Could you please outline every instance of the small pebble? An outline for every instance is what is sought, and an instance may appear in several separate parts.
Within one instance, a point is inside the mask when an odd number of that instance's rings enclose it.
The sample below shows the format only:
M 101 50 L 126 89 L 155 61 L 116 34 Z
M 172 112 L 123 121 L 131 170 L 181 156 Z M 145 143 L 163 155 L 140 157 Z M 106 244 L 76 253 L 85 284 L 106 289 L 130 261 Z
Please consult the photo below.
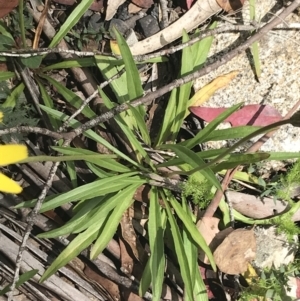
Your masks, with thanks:
M 159 23 L 158 23 L 157 19 L 152 16 L 153 15 L 149 15 L 147 16 L 146 16 L 137 21 L 137 24 L 142 33 L 145 37 L 149 37 L 160 31 Z

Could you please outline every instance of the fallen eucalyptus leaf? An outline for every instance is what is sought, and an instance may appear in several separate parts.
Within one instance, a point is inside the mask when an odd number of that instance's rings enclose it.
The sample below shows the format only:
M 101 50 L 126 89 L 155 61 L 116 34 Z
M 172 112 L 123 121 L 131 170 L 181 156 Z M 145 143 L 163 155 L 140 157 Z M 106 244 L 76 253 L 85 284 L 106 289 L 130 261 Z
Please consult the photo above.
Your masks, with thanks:
M 280 114 L 276 109 L 271 106 L 267 105 L 246 105 L 239 110 L 235 112 L 226 119 L 225 118 L 225 122 L 230 122 L 233 127 L 238 126 L 247 125 L 262 126 L 266 126 L 276 122 L 282 120 L 282 116 Z M 199 107 L 190 107 L 189 110 L 195 115 L 208 122 L 213 120 L 220 114 L 226 110 L 226 108 L 221 108 Z M 295 116 L 295 123 L 296 123 L 296 119 L 300 126 L 299 119 L 296 118 L 295 114 L 291 119 Z

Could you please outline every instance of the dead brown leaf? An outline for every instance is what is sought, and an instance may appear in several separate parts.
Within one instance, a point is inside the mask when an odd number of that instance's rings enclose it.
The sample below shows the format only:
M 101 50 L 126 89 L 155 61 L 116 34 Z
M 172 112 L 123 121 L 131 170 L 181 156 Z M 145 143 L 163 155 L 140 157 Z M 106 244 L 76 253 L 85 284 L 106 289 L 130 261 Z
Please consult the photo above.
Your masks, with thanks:
M 128 6 L 128 13 L 131 14 L 135 14 L 142 10 L 142 8 L 132 3 L 131 2 Z
M 5 16 L 13 10 L 19 4 L 19 0 L 0 0 L 0 18 L 1 18 Z
M 120 222 L 121 230 L 122 234 L 121 235 L 123 240 L 127 243 L 130 248 L 131 251 L 134 256 L 138 261 L 142 262 L 145 254 L 144 255 L 145 252 L 140 242 L 137 238 L 132 223 L 132 219 L 134 215 L 134 211 L 133 207 L 129 207 L 124 213 Z M 122 265 L 125 269 L 130 270 L 132 267 L 127 266 L 122 264 Z M 122 251 L 121 253 L 121 262 L 122 260 Z
M 247 270 L 248 263 L 254 259 L 256 255 L 256 241 L 253 229 L 249 230 L 245 229 L 237 229 L 230 233 L 218 247 L 213 254 L 215 259 L 216 264 L 221 271 L 228 274 L 235 275 L 243 273 Z
M 197 228 L 205 240 L 207 244 L 211 249 L 211 244 L 214 238 L 219 231 L 218 226 L 220 220 L 218 218 L 212 217 L 202 217 L 197 223 Z M 199 249 L 199 251 L 198 255 L 200 260 L 209 265 L 209 261 L 207 257 L 202 249 Z
M 243 5 L 245 1 L 243 0 L 217 0 L 217 2 L 220 6 L 221 8 L 227 12 L 230 12 L 235 11 L 242 8 Z
M 284 211 L 288 208 L 288 203 L 282 200 L 278 200 L 277 199 L 275 203 L 273 198 L 265 197 L 263 198 L 248 194 L 232 191 L 226 192 L 226 196 L 232 205 L 234 209 L 246 216 L 256 219 L 260 219 L 269 217 L 273 216 L 275 212 L 278 214 Z
M 150 8 L 153 4 L 154 3 L 153 0 L 132 0 L 131 2 L 138 6 L 142 8 Z
M 200 106 L 205 102 L 218 90 L 225 87 L 238 75 L 239 71 L 233 71 L 231 72 L 223 75 L 216 78 L 208 84 L 206 85 L 195 93 L 193 97 L 189 100 L 189 107 Z M 185 117 L 186 116 L 190 113 L 187 110 Z
M 4 62 L 0 62 L 0 72 L 4 72 L 8 71 L 7 64 Z
M 94 11 L 101 12 L 103 8 L 103 0 L 94 0 L 94 1 L 91 5 L 89 9 L 93 10 Z M 51 0 L 54 2 L 65 5 L 73 5 L 78 1 L 72 0 Z

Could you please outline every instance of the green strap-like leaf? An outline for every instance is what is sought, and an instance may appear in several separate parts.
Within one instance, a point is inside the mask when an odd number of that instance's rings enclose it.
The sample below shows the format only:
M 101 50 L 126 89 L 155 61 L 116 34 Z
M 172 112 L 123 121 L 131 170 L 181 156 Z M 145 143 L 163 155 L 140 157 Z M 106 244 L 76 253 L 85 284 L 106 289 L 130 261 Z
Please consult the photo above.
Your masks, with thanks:
M 77 67 L 86 67 L 95 66 L 96 64 L 94 57 L 84 57 L 86 58 L 67 59 L 66 59 L 61 62 L 57 63 L 44 67 L 40 68 L 43 72 L 51 70 L 64 69 L 72 68 Z
M 269 160 L 275 160 L 279 161 L 292 159 L 299 158 L 300 158 L 300 152 L 269 152 L 270 156 L 268 159 Z
M 156 145 L 160 145 L 169 139 L 173 141 L 175 140 L 182 125 L 183 120 L 188 107 L 188 100 L 191 94 L 192 82 L 190 82 L 185 84 L 180 87 L 173 90 L 170 96 L 167 107 L 165 111 L 164 119 L 162 123 L 161 128 L 157 137 L 156 141 Z M 182 54 L 181 69 L 179 75 L 181 77 L 188 74 L 193 72 L 196 68 L 200 68 L 202 64 L 206 61 L 213 39 L 213 37 L 207 37 L 189 47 L 184 48 Z M 188 35 L 183 31 L 183 37 L 182 41 L 185 42 L 189 40 Z M 215 28 L 218 22 L 214 22 L 209 28 Z
M 197 167 L 205 164 L 205 162 L 200 158 L 194 152 L 183 146 L 179 145 L 164 145 L 160 147 L 163 148 L 168 148 L 174 151 L 181 160 L 190 165 L 193 169 L 197 168 Z M 217 188 L 222 190 L 222 188 L 220 184 L 213 171 L 209 168 L 206 168 L 199 171 L 206 177 L 206 179 L 209 181 Z
M 83 100 L 72 91 L 67 88 L 52 78 L 46 75 L 41 76 L 45 79 L 55 87 L 59 93 L 63 96 L 65 100 L 77 109 L 82 105 Z M 93 111 L 89 106 L 84 106 L 86 107 L 82 110 L 82 114 L 89 118 L 94 118 L 96 115 Z
M 45 105 L 50 108 L 53 108 L 53 102 L 49 94 L 46 90 L 44 86 L 41 81 L 37 78 L 36 79 L 36 80 L 38 84 L 39 88 L 41 92 L 41 95 Z M 61 126 L 61 122 L 51 116 L 48 116 L 50 122 L 53 127 L 54 130 L 59 130 L 57 129 Z
M 7 71 L 5 72 L 0 72 L 0 81 L 4 81 L 12 78 L 16 75 L 15 74 L 14 72 Z
M 165 227 L 166 219 L 166 215 L 164 210 L 162 214 L 158 199 L 158 192 L 156 188 L 152 188 L 150 198 L 149 219 L 148 228 L 150 251 L 150 265 L 153 301 L 159 301 L 161 298 L 162 289 L 164 277 L 165 260 L 164 249 L 164 243 L 163 239 Z
M 201 143 L 203 143 L 209 141 L 220 141 L 231 139 L 235 139 L 244 137 L 252 133 L 261 128 L 262 127 L 254 126 L 237 126 L 239 127 L 226 128 L 228 129 L 215 130 L 208 135 L 205 139 L 203 139 Z
M 210 249 L 202 236 L 189 216 L 185 213 L 183 209 L 177 201 L 169 192 L 165 191 L 168 195 L 168 199 L 170 202 L 176 213 L 185 226 L 187 230 L 190 234 L 191 236 L 200 248 L 204 251 L 208 258 L 211 264 L 213 269 L 216 270 L 216 267 L 213 256 Z
M 145 267 L 144 266 L 142 277 L 140 281 L 139 290 L 139 296 L 144 296 L 148 289 L 149 289 L 151 282 L 151 277 L 152 279 L 150 268 L 150 259 L 148 259 L 148 260 Z
M 121 202 L 119 202 L 112 212 L 104 226 L 101 232 L 93 246 L 90 255 L 92 259 L 96 258 L 104 249 L 115 234 L 116 231 L 123 214 L 129 207 L 133 201 L 133 196 L 136 190 L 141 184 L 134 184 L 126 188 L 121 192 L 123 197 Z
M 99 154 L 99 153 L 84 149 L 75 148 L 69 147 L 51 147 L 55 150 L 63 154 L 68 155 L 75 155 L 80 154 L 82 158 L 82 160 L 85 160 L 89 162 L 112 171 L 123 173 L 124 172 L 129 172 L 130 170 L 131 169 L 122 164 L 116 161 L 117 156 L 115 155 Z
M 222 122 L 228 117 L 242 106 L 242 103 L 235 105 L 223 112 L 211 122 L 194 137 L 181 143 L 180 144 L 190 149 L 191 149 L 198 144 L 202 143 L 209 135 L 210 133 L 216 129 L 218 125 Z
M 20 275 L 19 279 L 16 284 L 16 288 L 17 288 L 24 283 L 29 280 L 40 271 L 36 269 L 23 273 L 24 274 Z M 9 292 L 10 290 L 10 284 L 6 286 L 1 290 L 0 291 L 0 296 L 2 296 Z
M 203 151 L 197 152 L 196 154 L 199 158 L 204 159 L 210 159 L 214 158 L 224 152 L 228 148 L 223 148 L 221 149 L 214 149 Z M 174 158 L 162 163 L 157 165 L 157 168 L 161 167 L 176 166 L 181 165 L 185 163 L 182 159 L 178 158 Z M 223 158 L 225 159 L 229 156 L 225 157 Z
M 193 301 L 193 283 L 192 276 L 189 269 L 188 261 L 184 248 L 182 237 L 177 224 L 173 215 L 171 211 L 171 209 L 168 200 L 162 195 L 164 202 L 169 224 L 170 224 L 172 235 L 174 242 L 175 250 L 178 261 L 180 268 L 180 270 L 185 287 L 186 300 L 189 301 Z
M 25 87 L 24 83 L 23 82 L 18 85 L 18 86 L 14 88 L 10 95 L 8 96 L 6 100 L 2 105 L 3 108 L 5 108 L 9 107 L 13 108 L 15 107 L 17 102 Z
M 44 212 L 58 207 L 69 202 L 79 201 L 83 199 L 88 199 L 114 192 L 119 190 L 131 184 L 136 183 L 142 183 L 141 178 L 132 176 L 138 173 L 132 172 L 98 180 L 71 190 L 71 191 L 61 194 L 44 203 L 41 208 L 40 212 Z M 35 201 L 30 201 L 26 202 L 23 202 L 15 206 L 19 208 L 25 207 L 34 205 Z
M 96 142 L 101 144 L 116 154 L 121 158 L 132 164 L 132 165 L 137 167 L 143 170 L 143 167 L 126 155 L 113 146 L 103 138 L 91 130 L 87 130 L 89 131 L 84 132 L 84 135 L 89 138 Z M 53 109 L 47 108 L 46 106 L 40 105 L 41 109 L 56 118 L 63 121 L 67 120 L 69 116 L 63 113 Z M 81 123 L 75 120 L 71 120 L 70 123 L 69 123 L 71 127 L 76 128 L 76 127 L 81 125 Z
M 121 34 L 114 28 L 114 33 L 116 37 L 123 61 L 124 61 L 125 68 L 127 76 L 127 86 L 129 98 L 131 100 L 139 97 L 143 95 L 144 92 L 142 86 L 138 70 L 134 61 L 130 50 L 125 40 Z
M 95 0 L 84 0 L 79 3 L 68 17 L 64 23 L 60 28 L 60 29 L 57 33 L 53 38 L 48 48 L 52 48 L 58 45 L 58 44 L 68 33 L 73 27 L 80 19 L 83 15 L 89 8 L 94 1 Z
M 183 230 L 183 240 L 185 252 L 189 258 L 188 262 L 190 271 L 194 281 L 193 283 L 194 301 L 208 301 L 208 297 L 206 287 L 200 273 L 200 269 L 198 263 L 198 249 L 186 227 L 184 225 Z M 183 195 L 182 197 L 182 208 L 187 215 L 192 219 L 195 218 L 189 209 L 187 201 Z
M 102 206 L 109 198 L 104 196 L 99 196 L 101 197 L 96 197 L 85 201 L 80 204 L 80 209 L 75 213 L 73 217 L 62 226 L 58 228 L 39 234 L 38 235 L 39 238 L 52 238 L 70 234 L 70 233 L 74 233 L 75 230 L 82 226 L 87 224 L 87 223 L 95 214 Z M 90 226 L 88 225 L 84 230 Z
M 52 275 L 59 269 L 67 264 L 71 260 L 81 253 L 81 251 L 85 249 L 90 246 L 93 241 L 94 241 L 101 231 L 101 226 L 99 223 L 95 223 L 85 231 L 80 234 L 74 239 L 70 243 L 60 254 L 51 265 L 45 272 L 39 281 L 42 282 L 49 278 Z
M 214 172 L 216 172 L 229 169 L 234 168 L 240 165 L 248 165 L 252 163 L 260 162 L 269 158 L 271 156 L 267 153 L 255 153 L 253 154 L 232 154 L 229 159 L 220 163 L 215 166 L 211 168 Z
M 131 127 L 126 123 L 126 119 L 124 118 L 124 114 L 128 114 L 125 111 L 124 113 L 117 115 L 114 117 L 116 121 L 126 136 L 130 143 L 133 149 L 136 153 L 137 157 L 139 161 L 145 161 L 149 163 L 151 162 L 151 161 L 147 153 L 144 149 L 140 142 L 136 137 L 135 133 L 133 131 L 132 127 Z M 105 105 L 110 109 L 113 107 L 113 104 L 103 91 L 100 91 L 100 94 L 103 100 Z

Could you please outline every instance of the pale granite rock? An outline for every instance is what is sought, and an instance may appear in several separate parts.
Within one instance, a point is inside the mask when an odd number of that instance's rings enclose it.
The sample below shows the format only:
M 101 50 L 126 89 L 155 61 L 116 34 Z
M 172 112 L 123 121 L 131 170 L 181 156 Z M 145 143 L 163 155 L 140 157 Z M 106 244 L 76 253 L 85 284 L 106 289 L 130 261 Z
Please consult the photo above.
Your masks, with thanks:
M 229 86 L 220 90 L 203 105 L 214 107 L 229 107 L 240 102 L 245 102 L 245 104 L 268 104 L 273 106 L 284 116 L 295 104 L 299 100 L 300 92 L 300 18 L 297 13 L 293 13 L 286 19 L 284 24 L 277 27 L 280 28 L 289 26 L 294 29 L 274 30 L 263 37 L 259 44 L 261 67 L 262 72 L 258 82 L 255 78 L 252 59 L 247 51 L 239 55 L 225 65 L 196 81 L 195 88 L 198 89 L 202 87 L 218 76 L 228 73 L 235 70 L 239 70 L 240 74 L 231 82 Z M 283 151 L 296 152 L 300 151 L 300 129 L 289 125 L 280 128 L 273 138 L 268 141 L 261 149 L 264 151 Z M 215 61 L 216 58 L 234 48 L 241 43 L 241 34 L 226 33 L 215 36 L 210 56 L 209 62 Z M 257 22 L 268 22 L 281 7 L 283 1 L 267 0 L 256 0 L 256 10 Z M 233 21 L 236 19 L 238 23 L 249 24 L 249 2 L 246 0 L 242 13 L 229 18 Z

